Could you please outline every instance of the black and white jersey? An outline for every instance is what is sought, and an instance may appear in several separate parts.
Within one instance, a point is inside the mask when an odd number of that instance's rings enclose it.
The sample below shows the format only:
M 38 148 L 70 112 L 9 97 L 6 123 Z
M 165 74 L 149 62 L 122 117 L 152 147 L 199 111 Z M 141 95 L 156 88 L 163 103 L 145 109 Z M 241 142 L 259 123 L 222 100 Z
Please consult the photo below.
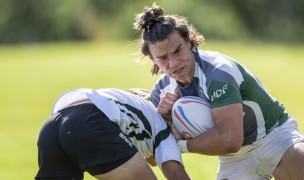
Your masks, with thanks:
M 145 157 L 149 157 L 153 155 L 159 167 L 161 168 L 162 163 L 170 160 L 174 160 L 182 163 L 181 157 L 181 153 L 173 136 L 170 132 L 170 128 L 169 127 L 156 110 L 155 106 L 151 102 L 131 93 L 115 89 L 100 89 L 96 90 L 88 89 L 75 89 L 77 90 L 72 90 L 65 93 L 58 98 L 53 108 L 52 114 L 54 113 L 72 104 L 72 103 L 84 100 L 89 99 L 112 121 L 119 125 L 120 129 L 127 135 L 140 153 Z

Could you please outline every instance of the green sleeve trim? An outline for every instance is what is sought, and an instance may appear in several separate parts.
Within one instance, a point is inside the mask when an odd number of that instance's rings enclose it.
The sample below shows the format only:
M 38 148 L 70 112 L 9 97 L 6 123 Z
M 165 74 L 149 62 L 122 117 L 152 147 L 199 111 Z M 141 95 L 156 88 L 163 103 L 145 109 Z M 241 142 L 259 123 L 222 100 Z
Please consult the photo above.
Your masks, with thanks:
M 242 103 L 242 99 L 241 95 L 240 90 L 233 86 L 232 85 L 217 81 L 213 81 L 209 88 L 209 94 L 212 108 L 219 107 L 231 104 L 238 103 Z

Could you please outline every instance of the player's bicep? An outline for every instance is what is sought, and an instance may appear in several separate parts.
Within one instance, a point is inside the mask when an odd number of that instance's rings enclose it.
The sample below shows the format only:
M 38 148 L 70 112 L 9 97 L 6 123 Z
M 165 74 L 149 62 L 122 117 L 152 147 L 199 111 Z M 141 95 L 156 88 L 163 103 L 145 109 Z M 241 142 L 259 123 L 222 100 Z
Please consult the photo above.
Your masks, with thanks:
M 232 143 L 236 146 L 238 146 L 242 145 L 244 136 L 243 129 L 243 110 L 242 103 L 234 103 L 236 104 L 232 104 L 215 108 L 212 109 L 212 115 L 215 125 L 215 127 L 220 131 L 218 132 L 222 132 L 224 137 L 226 138 L 226 142 Z

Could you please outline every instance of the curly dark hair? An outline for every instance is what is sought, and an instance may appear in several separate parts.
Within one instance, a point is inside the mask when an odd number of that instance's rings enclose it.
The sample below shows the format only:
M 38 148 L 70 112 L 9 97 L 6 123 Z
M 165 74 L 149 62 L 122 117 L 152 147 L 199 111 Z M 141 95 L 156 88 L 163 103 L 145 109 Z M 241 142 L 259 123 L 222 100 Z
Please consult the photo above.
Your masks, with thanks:
M 191 45 L 191 49 L 197 49 L 199 45 L 204 42 L 204 37 L 190 24 L 188 22 L 186 18 L 181 16 L 175 15 L 164 15 L 164 9 L 154 3 L 151 7 L 145 7 L 143 12 L 136 15 L 135 21 L 133 24 L 133 28 L 136 30 L 141 31 L 141 36 L 140 40 L 141 46 L 141 51 L 144 56 L 150 56 L 149 43 L 152 44 L 156 42 L 166 40 L 175 30 L 179 33 L 185 41 L 189 41 Z M 152 75 L 159 74 L 160 69 L 155 63 L 151 70 Z

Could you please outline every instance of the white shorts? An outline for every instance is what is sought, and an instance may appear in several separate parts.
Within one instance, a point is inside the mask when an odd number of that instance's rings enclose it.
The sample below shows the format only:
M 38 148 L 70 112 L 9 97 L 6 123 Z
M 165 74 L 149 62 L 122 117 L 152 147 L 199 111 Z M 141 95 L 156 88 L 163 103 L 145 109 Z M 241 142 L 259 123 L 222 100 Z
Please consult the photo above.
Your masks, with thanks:
M 220 180 L 264 180 L 271 179 L 273 172 L 277 166 L 281 159 L 285 151 L 291 146 L 302 141 L 304 143 L 304 137 L 297 129 L 297 123 L 294 119 L 290 118 L 285 123 L 280 126 L 276 128 L 271 132 L 263 139 L 257 143 L 251 145 L 247 145 L 243 147 L 236 153 L 231 154 L 219 157 L 219 167 L 217 179 Z

